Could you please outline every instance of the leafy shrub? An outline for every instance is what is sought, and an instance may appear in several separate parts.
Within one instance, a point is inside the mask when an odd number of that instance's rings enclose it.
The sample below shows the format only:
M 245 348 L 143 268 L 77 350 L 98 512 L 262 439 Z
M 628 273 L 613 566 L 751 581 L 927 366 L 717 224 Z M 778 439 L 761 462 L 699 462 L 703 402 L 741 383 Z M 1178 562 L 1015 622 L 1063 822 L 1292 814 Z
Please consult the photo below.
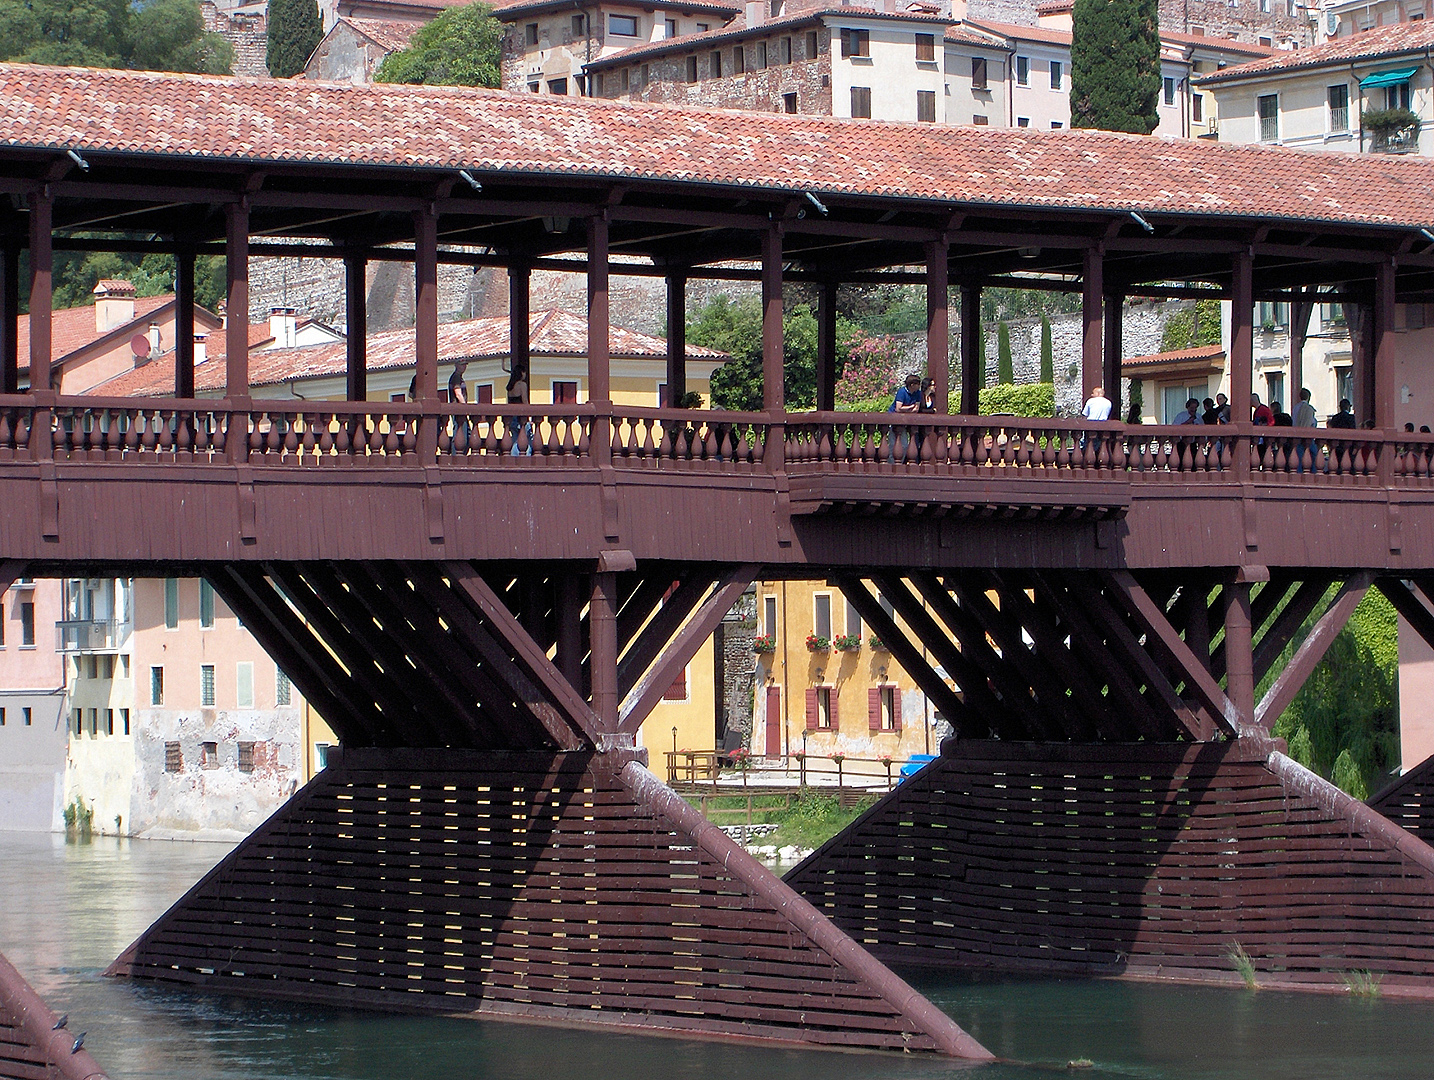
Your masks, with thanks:
M 979 411 L 985 415 L 1003 413 L 1027 417 L 1048 417 L 1053 415 L 1055 410 L 1054 386 L 1051 382 L 1016 385 L 1005 383 L 982 389 L 979 395 Z

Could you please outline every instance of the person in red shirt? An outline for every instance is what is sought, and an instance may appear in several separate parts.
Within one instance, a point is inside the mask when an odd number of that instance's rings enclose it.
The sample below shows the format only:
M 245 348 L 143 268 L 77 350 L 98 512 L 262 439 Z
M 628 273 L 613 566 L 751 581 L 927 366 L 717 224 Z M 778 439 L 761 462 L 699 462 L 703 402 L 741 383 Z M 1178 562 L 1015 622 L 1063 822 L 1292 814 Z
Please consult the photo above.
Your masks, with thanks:
M 1269 406 L 1262 404 L 1259 395 L 1251 393 L 1252 421 L 1257 426 L 1274 426 L 1274 416 Z

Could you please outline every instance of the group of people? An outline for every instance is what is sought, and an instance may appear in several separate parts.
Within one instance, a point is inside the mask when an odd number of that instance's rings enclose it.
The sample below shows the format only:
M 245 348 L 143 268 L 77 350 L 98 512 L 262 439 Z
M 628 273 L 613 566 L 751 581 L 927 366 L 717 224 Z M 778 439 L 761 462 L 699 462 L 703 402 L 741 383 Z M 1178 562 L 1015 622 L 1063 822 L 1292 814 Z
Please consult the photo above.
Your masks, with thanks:
M 1255 426 L 1313 428 L 1319 427 L 1318 416 L 1312 402 L 1311 390 L 1302 387 L 1293 413 L 1285 412 L 1282 403 L 1276 399 L 1265 405 L 1257 393 L 1251 393 L 1250 420 Z M 1199 399 L 1192 397 L 1186 401 L 1185 408 L 1171 423 L 1176 426 L 1187 425 L 1213 426 L 1232 424 L 1232 412 L 1228 397 L 1222 392 L 1212 398 Z M 1098 422 L 1109 420 L 1113 403 L 1105 396 L 1103 387 L 1095 387 L 1081 414 L 1087 421 Z M 1338 412 L 1327 419 L 1326 427 L 1336 429 L 1355 429 L 1357 425 L 1350 399 L 1341 399 Z M 1140 423 L 1137 411 L 1133 406 L 1128 422 Z M 1407 431 L 1414 431 L 1413 424 L 1405 426 Z M 1372 422 L 1366 421 L 1366 427 L 1372 427 Z M 1427 426 L 1421 431 L 1428 432 Z

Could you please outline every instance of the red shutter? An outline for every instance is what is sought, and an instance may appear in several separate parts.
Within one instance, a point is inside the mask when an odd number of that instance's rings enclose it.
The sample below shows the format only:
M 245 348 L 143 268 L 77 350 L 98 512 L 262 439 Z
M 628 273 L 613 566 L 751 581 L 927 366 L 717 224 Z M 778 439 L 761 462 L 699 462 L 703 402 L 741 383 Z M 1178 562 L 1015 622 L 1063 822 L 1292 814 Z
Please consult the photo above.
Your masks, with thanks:
M 892 701 L 891 716 L 892 730 L 898 732 L 902 730 L 901 690 L 897 687 L 892 687 L 890 691 Z
M 687 687 L 687 672 L 685 667 L 664 694 L 663 700 L 672 701 L 686 701 L 688 696 Z
M 766 756 L 770 758 L 780 757 L 782 753 L 781 692 L 777 686 L 767 687 L 766 700 Z
M 817 693 L 816 689 L 806 689 L 805 694 L 805 725 L 807 731 L 814 731 L 818 729 L 818 712 Z
M 881 696 L 882 692 L 880 688 L 871 688 L 868 693 L 869 731 L 876 732 L 881 731 Z
M 830 729 L 833 733 L 839 731 L 839 718 L 838 714 L 839 696 L 838 689 L 834 686 L 829 688 L 829 709 Z

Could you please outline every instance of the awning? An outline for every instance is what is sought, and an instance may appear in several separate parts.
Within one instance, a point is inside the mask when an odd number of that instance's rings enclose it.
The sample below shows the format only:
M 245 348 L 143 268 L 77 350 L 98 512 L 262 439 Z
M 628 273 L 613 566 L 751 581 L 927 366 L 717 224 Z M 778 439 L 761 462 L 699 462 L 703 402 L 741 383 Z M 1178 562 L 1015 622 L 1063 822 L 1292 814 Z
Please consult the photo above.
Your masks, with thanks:
M 1418 71 L 1418 67 L 1392 69 L 1376 72 L 1366 77 L 1360 81 L 1360 87 L 1366 89 L 1390 86 L 1410 81 Z

